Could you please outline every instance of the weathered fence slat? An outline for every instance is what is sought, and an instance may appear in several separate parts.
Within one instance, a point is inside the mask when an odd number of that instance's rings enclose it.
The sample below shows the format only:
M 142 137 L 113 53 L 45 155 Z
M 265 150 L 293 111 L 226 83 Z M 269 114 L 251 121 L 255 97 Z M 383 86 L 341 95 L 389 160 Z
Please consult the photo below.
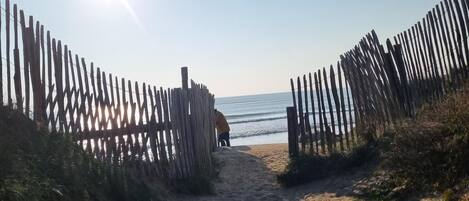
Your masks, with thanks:
M 303 78 L 304 93 L 305 109 L 304 119 L 305 127 L 305 133 L 308 134 L 309 153 L 313 153 L 314 152 L 313 147 L 313 139 L 310 121 L 309 118 L 309 113 L 308 94 L 308 86 L 307 82 L 306 75 L 304 75 Z
M 288 131 L 289 151 L 289 156 L 293 158 L 297 157 L 299 154 L 298 146 L 297 133 L 297 124 L 298 126 L 297 119 L 296 111 L 295 107 L 287 107 L 287 111 L 288 127 Z
M 314 139 L 316 150 L 316 154 L 319 154 L 319 147 L 318 132 L 316 118 L 316 109 L 314 98 L 314 87 L 312 79 L 312 75 L 313 74 L 309 73 L 309 79 L 310 91 L 310 95 L 312 111 L 312 116 L 314 128 Z M 314 83 L 317 84 L 317 82 Z
M 341 105 L 337 88 L 336 78 L 335 75 L 334 69 L 331 65 L 330 71 L 331 87 L 334 103 L 335 108 L 336 112 L 338 133 L 339 139 L 340 150 L 343 151 L 344 151 L 344 142 L 342 128 L 341 109 L 340 105 Z M 335 129 L 335 124 L 334 126 L 334 131 Z
M 328 123 L 327 123 L 325 106 L 324 101 L 322 85 L 321 73 L 320 69 L 317 73 L 319 81 L 316 90 L 317 88 L 318 94 L 318 98 L 320 98 L 319 102 L 321 103 L 320 108 L 320 119 L 321 119 L 320 123 L 321 141 L 321 145 L 322 153 L 324 154 L 326 150 L 326 146 L 328 151 L 331 152 L 331 147 L 329 146 L 329 142 L 328 140 L 326 145 L 326 140 L 327 136 L 326 137 L 327 127 Z M 315 77 L 316 79 L 316 75 L 315 73 Z
M 343 83 L 342 72 L 340 65 L 338 64 L 337 68 L 339 84 L 340 103 L 340 109 L 342 113 L 342 120 L 345 138 L 347 149 L 350 149 L 351 147 L 350 145 L 349 134 L 347 126 L 347 121 L 345 104 L 345 100 L 343 90 L 345 86 Z M 341 126 L 339 122 L 339 127 Z
M 299 130 L 301 146 L 301 152 L 304 153 L 305 151 L 306 139 L 305 134 L 306 136 L 305 129 L 305 123 L 303 111 L 303 105 L 301 81 L 300 77 L 297 78 L 298 91 L 297 89 L 298 97 L 298 108 L 299 126 Z
M 325 124 L 326 128 L 326 142 L 327 140 L 329 146 L 331 147 L 329 151 L 330 153 L 336 151 L 336 137 L 335 124 L 333 106 L 331 99 L 331 98 L 327 76 L 327 72 L 325 68 L 323 68 L 323 73 L 325 90 L 324 93 L 326 93 L 329 115 L 329 119 L 331 123 L 330 126 L 327 123 Z M 326 118 L 327 114 L 324 114 L 324 118 Z
M 6 26 L 5 31 L 6 50 L 5 55 L 6 53 L 6 70 L 7 76 L 6 74 L 7 90 L 7 100 L 8 106 L 12 107 L 11 98 L 11 74 L 10 70 L 11 66 L 10 61 L 10 17 L 10 0 L 6 0 L 5 3 L 5 15 L 6 17 L 5 22 Z M 1 105 L 3 105 L 3 87 L 3 64 L 1 64 L 0 73 L 0 82 L 1 80 L 0 87 L 0 97 Z M 1 18 L 0 20 L 0 27 L 1 25 Z M 1 36 L 1 32 L 0 30 L 0 34 Z

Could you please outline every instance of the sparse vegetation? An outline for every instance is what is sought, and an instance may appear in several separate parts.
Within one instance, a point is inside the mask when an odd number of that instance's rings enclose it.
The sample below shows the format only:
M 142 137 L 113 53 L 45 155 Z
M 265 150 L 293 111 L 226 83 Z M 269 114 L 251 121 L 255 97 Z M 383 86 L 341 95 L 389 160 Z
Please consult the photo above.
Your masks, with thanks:
M 290 187 L 310 182 L 314 180 L 325 178 L 334 175 L 341 174 L 353 168 L 359 167 L 364 164 L 371 161 L 375 161 L 379 154 L 378 150 L 376 146 L 383 142 L 377 141 L 358 146 L 348 153 L 334 153 L 329 156 L 315 155 L 302 155 L 297 158 L 292 160 L 286 168 L 285 172 L 277 176 L 278 181 L 285 187 Z
M 0 200 L 5 201 L 40 200 L 62 200 L 66 201 L 85 200 L 106 201 L 111 200 L 124 201 L 128 200 L 139 201 L 160 200 L 164 191 L 155 185 L 151 185 L 143 180 L 135 178 L 128 170 L 118 167 L 104 164 L 91 157 L 73 142 L 69 135 L 58 133 L 49 133 L 44 130 L 39 130 L 33 122 L 23 115 L 12 110 L 2 107 L 0 111 Z
M 377 164 L 371 177 L 356 185 L 361 194 L 358 199 L 381 200 L 401 200 L 413 196 L 421 196 L 438 193 L 443 200 L 457 200 L 467 196 L 469 189 L 469 103 L 469 88 L 450 95 L 443 101 L 425 106 L 419 111 L 415 119 L 402 121 L 385 131 L 384 135 L 375 141 L 371 140 L 366 144 L 360 146 L 348 154 L 334 154 L 330 156 L 303 156 L 291 161 L 285 173 L 278 176 L 278 180 L 287 187 L 300 184 L 334 175 L 340 174 L 346 170 L 371 162 Z
M 418 113 L 416 119 L 403 122 L 391 132 L 393 137 L 391 145 L 391 149 L 384 154 L 382 161 L 375 175 L 369 180 L 377 180 L 380 182 L 374 182 L 364 189 L 367 195 L 373 197 L 387 200 L 392 199 L 396 199 L 408 196 L 412 194 L 430 192 L 440 192 L 445 200 L 454 200 L 459 193 L 469 190 L 469 186 L 466 181 L 469 177 L 469 127 L 469 102 L 467 102 L 469 95 L 469 89 L 463 91 L 449 96 L 440 103 L 426 106 Z

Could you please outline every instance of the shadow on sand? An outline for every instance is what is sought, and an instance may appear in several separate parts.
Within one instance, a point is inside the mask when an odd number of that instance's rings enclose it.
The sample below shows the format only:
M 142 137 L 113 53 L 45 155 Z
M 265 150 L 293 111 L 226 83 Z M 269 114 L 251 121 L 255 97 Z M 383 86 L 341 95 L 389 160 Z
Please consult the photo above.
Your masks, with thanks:
M 271 170 L 266 163 L 265 159 L 259 157 L 251 152 L 253 148 L 246 146 L 239 146 L 237 147 L 227 148 L 223 147 L 215 152 L 214 156 L 219 164 L 220 170 L 218 177 L 214 182 L 216 195 L 210 196 L 186 198 L 182 200 L 196 200 L 219 201 L 231 200 L 235 201 L 262 200 L 282 201 L 289 200 L 352 200 L 353 186 L 361 180 L 370 175 L 370 168 L 356 169 L 343 175 L 326 179 L 320 180 L 300 186 L 289 188 L 284 188 L 277 183 L 276 176 L 277 172 Z

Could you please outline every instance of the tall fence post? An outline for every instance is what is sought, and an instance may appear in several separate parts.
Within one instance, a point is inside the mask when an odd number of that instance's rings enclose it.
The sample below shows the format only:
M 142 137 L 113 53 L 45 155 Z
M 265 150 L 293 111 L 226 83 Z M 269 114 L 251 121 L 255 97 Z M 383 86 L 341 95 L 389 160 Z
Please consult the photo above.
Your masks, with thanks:
M 188 67 L 183 67 L 181 68 L 182 84 L 182 89 L 188 89 Z
M 288 128 L 288 134 L 289 150 L 289 154 L 290 158 L 294 158 L 298 157 L 299 153 L 298 138 L 298 131 L 297 127 L 298 125 L 298 121 L 295 107 L 287 107 Z

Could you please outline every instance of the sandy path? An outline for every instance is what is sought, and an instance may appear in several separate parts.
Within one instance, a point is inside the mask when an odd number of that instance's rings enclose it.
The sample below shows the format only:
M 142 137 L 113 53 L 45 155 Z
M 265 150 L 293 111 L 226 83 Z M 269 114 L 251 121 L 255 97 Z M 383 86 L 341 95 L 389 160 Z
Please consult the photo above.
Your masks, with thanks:
M 245 146 L 221 149 L 214 154 L 219 163 L 221 168 L 219 176 L 215 183 L 215 187 L 216 195 L 212 196 L 194 197 L 184 199 L 182 200 L 211 201 L 246 201 L 269 200 L 275 201 L 296 200 L 303 200 L 307 201 L 320 200 L 335 200 L 339 201 L 346 200 L 352 200 L 352 198 L 344 196 L 351 193 L 353 182 L 359 180 L 361 176 L 354 175 L 349 177 L 345 176 L 338 179 L 330 179 L 314 182 L 310 184 L 288 189 L 283 188 L 276 182 L 276 174 L 284 170 L 288 160 L 288 148 L 286 144 L 278 144 L 275 145 Z
M 211 196 L 195 197 L 177 197 L 177 201 L 189 200 L 192 201 L 256 201 L 260 200 L 271 201 L 346 201 L 361 200 L 351 196 L 353 192 L 354 185 L 358 184 L 360 180 L 368 177 L 370 173 L 369 168 L 362 168 L 353 170 L 348 174 L 338 176 L 320 180 L 304 185 L 287 189 L 281 187 L 276 180 L 276 175 L 284 170 L 288 162 L 288 144 L 273 144 L 271 145 L 244 146 L 229 148 L 223 148 L 214 153 L 214 156 L 220 165 L 220 172 L 218 178 L 214 181 L 215 185 L 215 195 Z M 435 198 L 428 199 L 408 199 L 411 200 L 423 200 L 427 201 L 440 200 Z
M 231 200 L 235 201 L 254 200 L 284 200 L 274 193 L 280 188 L 276 183 L 274 175 L 270 171 L 263 163 L 261 159 L 247 153 L 249 151 L 249 147 L 235 147 L 231 149 L 222 149 L 214 155 L 221 164 L 221 171 L 219 177 L 215 184 L 217 196 L 213 197 L 208 200 Z

